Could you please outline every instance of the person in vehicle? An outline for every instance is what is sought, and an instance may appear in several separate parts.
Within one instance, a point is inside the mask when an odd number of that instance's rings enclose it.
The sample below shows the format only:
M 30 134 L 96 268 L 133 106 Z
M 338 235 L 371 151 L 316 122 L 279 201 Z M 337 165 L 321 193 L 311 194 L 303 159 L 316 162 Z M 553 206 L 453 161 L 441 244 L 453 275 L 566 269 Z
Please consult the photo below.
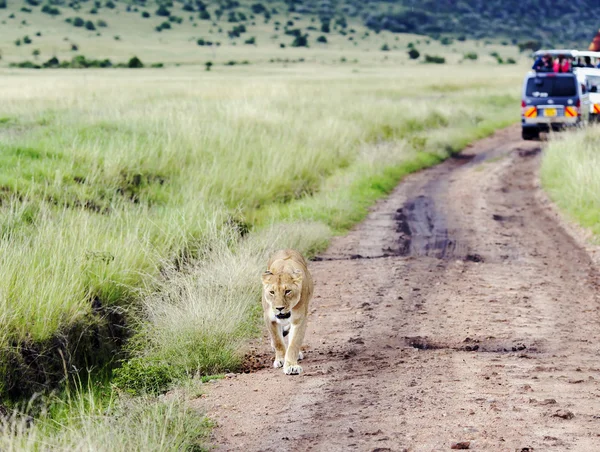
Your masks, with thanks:
M 552 58 L 550 54 L 544 54 L 535 61 L 532 67 L 532 69 L 536 71 L 537 72 L 550 72 L 553 70 L 552 63 Z
M 594 68 L 595 67 L 592 63 L 591 61 L 591 57 L 587 56 L 585 56 L 584 59 L 584 64 L 582 67 L 590 68 Z
M 569 61 L 566 57 L 565 55 L 559 55 L 557 59 L 554 61 L 553 66 L 553 71 L 558 73 L 562 73 L 571 72 L 570 62 Z

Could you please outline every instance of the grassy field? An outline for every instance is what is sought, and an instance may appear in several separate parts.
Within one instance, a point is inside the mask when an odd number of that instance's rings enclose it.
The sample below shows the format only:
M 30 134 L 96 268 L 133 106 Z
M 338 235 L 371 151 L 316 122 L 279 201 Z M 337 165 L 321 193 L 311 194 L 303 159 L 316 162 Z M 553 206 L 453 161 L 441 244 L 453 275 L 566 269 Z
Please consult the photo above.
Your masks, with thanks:
M 175 3 L 167 7 L 170 17 L 157 15 L 159 3 L 167 5 L 173 2 L 125 2 L 117 0 L 109 2 L 69 2 L 70 6 L 58 0 L 53 0 L 61 14 L 53 15 L 42 13 L 43 3 L 38 0 L 7 0 L 7 7 L 0 10 L 0 25 L 2 32 L 0 39 L 0 65 L 29 61 L 40 65 L 55 56 L 61 61 L 67 61 L 78 55 L 99 59 L 110 59 L 113 63 L 124 62 L 136 54 L 145 64 L 162 63 L 166 65 L 197 65 L 210 61 L 217 65 L 235 62 L 286 64 L 303 60 L 324 65 L 338 64 L 342 58 L 349 64 L 368 67 L 374 64 L 391 66 L 409 61 L 407 53 L 409 42 L 421 52 L 420 62 L 427 55 L 442 55 L 452 64 L 465 59 L 466 54 L 475 54 L 478 62 L 486 64 L 497 64 L 497 58 L 523 60 L 516 47 L 505 40 L 474 41 L 470 40 L 437 40 L 423 35 L 395 34 L 385 30 L 377 33 L 365 27 L 359 19 L 348 18 L 345 26 L 338 25 L 337 20 L 344 16 L 336 13 L 332 20 L 329 32 L 321 31 L 322 19 L 318 14 L 301 14 L 288 11 L 288 5 L 282 1 L 265 2 L 272 12 L 267 19 L 265 14 L 254 14 L 250 6 L 258 2 L 242 1 L 240 6 L 226 9 L 218 5 L 226 2 L 205 1 L 211 20 L 200 19 L 199 7 L 194 6 L 194 11 L 186 11 L 193 3 Z M 92 23 L 94 31 L 65 21 L 75 18 Z M 294 47 L 294 32 L 306 37 L 307 46 Z M 157 32 L 156 27 L 166 22 L 170 28 Z M 245 31 L 233 34 L 234 29 L 242 27 Z M 202 40 L 212 45 L 198 45 L 198 40 Z M 222 17 L 215 14 L 220 8 L 223 12 Z M 235 22 L 229 21 L 233 13 Z M 150 17 L 141 17 L 144 12 Z
M 591 231 L 597 243 L 600 236 L 600 158 L 597 151 L 600 144 L 600 129 L 596 127 L 591 127 L 577 132 L 555 136 L 555 138 L 544 152 L 541 173 L 542 184 L 554 202 L 574 221 Z
M 123 38 L 112 54 L 103 54 L 96 38 L 89 35 L 90 57 L 129 58 L 134 47 L 144 60 L 154 55 L 172 63 L 167 68 L 138 70 L 42 70 L 0 69 L 0 278 L 0 404 L 22 408 L 19 401 L 95 373 L 104 377 L 106 393 L 72 389 L 57 399 L 53 396 L 26 408 L 38 418 L 34 428 L 24 428 L 23 419 L 3 420 L 0 450 L 72 449 L 106 451 L 106 437 L 117 436 L 124 449 L 168 450 L 189 448 L 206 429 L 206 420 L 187 414 L 184 401 L 159 399 L 154 396 L 194 378 L 239 368 L 245 340 L 259 332 L 260 286 L 257 279 L 270 252 L 281 247 L 294 247 L 311 256 L 325 247 L 331 235 L 342 233 L 365 216 L 372 202 L 391 190 L 405 174 L 436 163 L 472 141 L 518 119 L 519 88 L 524 66 L 496 64 L 492 58 L 460 63 L 464 51 L 448 52 L 450 65 L 426 65 L 408 61 L 405 51 L 380 52 L 346 45 L 287 50 L 286 61 L 271 62 L 280 45 L 239 47 L 231 44 L 221 61 L 251 59 L 251 65 L 215 64 L 209 73 L 204 68 L 205 55 L 170 52 L 165 44 L 157 54 L 150 46 Z M 177 423 L 189 420 L 188 432 L 154 422 L 158 412 Z M 25 59 L 21 46 L 3 50 L 3 63 Z M 415 36 L 399 35 L 398 48 L 416 40 Z M 163 428 L 177 433 L 167 440 Z M 394 39 L 382 33 L 373 40 Z

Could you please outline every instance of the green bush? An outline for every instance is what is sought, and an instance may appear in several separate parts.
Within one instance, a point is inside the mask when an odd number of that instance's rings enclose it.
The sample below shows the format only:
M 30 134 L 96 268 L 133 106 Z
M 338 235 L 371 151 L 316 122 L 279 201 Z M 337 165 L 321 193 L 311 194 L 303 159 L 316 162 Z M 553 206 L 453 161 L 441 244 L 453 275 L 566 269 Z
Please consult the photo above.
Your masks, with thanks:
M 419 58 L 420 57 L 420 53 L 417 49 L 413 48 L 411 48 L 408 52 L 408 54 L 409 58 L 414 60 Z
M 0 9 L 6 9 L 7 7 L 7 0 L 0 0 Z
M 478 54 L 474 52 L 469 52 L 465 54 L 464 54 L 463 58 L 466 60 L 477 60 L 478 58 Z
M 390 51 L 390 48 L 388 44 L 386 43 L 381 46 L 381 51 Z
M 97 22 L 98 27 L 107 27 L 107 22 L 101 19 L 100 18 Z
M 157 9 L 155 13 L 157 16 L 166 17 L 170 16 L 171 12 L 163 5 L 160 5 L 158 9 Z
M 255 37 L 251 37 L 244 41 L 245 44 L 250 45 L 256 45 L 256 39 Z
M 145 11 L 144 10 L 141 14 L 142 18 L 150 18 L 151 16 L 149 12 Z
M 96 28 L 93 22 L 89 20 L 85 22 L 85 27 L 87 30 L 94 31 Z
M 308 42 L 308 34 L 303 34 L 305 35 L 300 35 L 295 37 L 294 41 L 291 44 L 292 47 L 309 47 Z
M 200 12 L 199 17 L 202 20 L 209 20 L 211 19 L 211 15 L 210 14 L 207 10 L 204 10 Z
M 85 25 L 85 21 L 81 18 L 80 17 L 76 17 L 72 19 L 72 24 L 76 27 L 82 27 Z
M 27 13 L 31 13 L 32 11 L 32 9 L 25 7 L 23 7 L 19 10 L 22 12 Z
M 437 56 L 425 55 L 425 63 L 440 64 L 444 64 L 446 61 L 444 57 Z
M 326 36 L 322 35 L 317 38 L 317 42 L 326 44 L 328 42 Z
M 142 358 L 134 358 L 129 361 L 124 363 L 123 366 L 114 371 L 114 376 L 113 383 L 115 387 L 131 395 L 151 394 L 156 395 L 166 391 L 175 379 L 181 378 L 183 374 L 174 370 L 170 364 L 160 361 L 153 361 Z
M 24 35 L 23 42 L 25 44 L 30 44 L 32 43 L 32 39 L 27 35 L 25 37 Z
M 440 41 L 441 44 L 447 46 L 452 44 L 454 40 L 448 37 L 442 37 Z
M 142 68 L 145 66 L 144 65 L 140 59 L 138 57 L 134 56 L 129 61 L 127 65 L 127 67 L 132 68 Z
M 509 57 L 508 59 L 507 57 L 506 64 L 515 64 L 517 63 L 515 59 L 511 57 Z

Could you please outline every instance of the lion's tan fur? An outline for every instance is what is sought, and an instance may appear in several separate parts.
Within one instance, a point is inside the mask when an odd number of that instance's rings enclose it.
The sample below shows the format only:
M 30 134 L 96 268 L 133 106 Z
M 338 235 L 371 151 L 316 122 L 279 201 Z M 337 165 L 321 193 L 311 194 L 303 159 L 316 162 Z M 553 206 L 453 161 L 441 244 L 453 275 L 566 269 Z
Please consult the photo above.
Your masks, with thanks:
M 267 271 L 262 275 L 263 289 L 262 303 L 265 321 L 275 353 L 274 367 L 283 367 L 286 374 L 298 374 L 303 370 L 298 364 L 301 346 L 305 335 L 309 303 L 313 293 L 313 281 L 305 260 L 299 252 L 291 249 L 286 249 L 275 252 L 269 260 Z M 289 326 L 289 344 L 286 349 L 283 333 Z M 279 319 L 276 314 L 287 315 L 287 312 L 291 314 L 289 319 Z

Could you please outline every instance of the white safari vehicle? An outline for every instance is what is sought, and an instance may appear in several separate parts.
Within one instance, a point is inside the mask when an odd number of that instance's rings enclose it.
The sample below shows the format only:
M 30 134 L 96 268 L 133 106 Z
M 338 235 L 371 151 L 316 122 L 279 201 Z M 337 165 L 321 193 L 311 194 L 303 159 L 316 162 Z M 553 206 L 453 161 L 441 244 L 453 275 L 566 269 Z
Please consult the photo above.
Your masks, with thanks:
M 578 67 L 574 69 L 580 83 L 586 84 L 589 94 L 589 98 L 590 120 L 596 121 L 600 120 L 600 68 L 584 67 Z M 600 52 L 582 51 L 577 51 L 576 55 L 581 58 L 588 57 L 590 61 L 599 62 L 600 60 Z

